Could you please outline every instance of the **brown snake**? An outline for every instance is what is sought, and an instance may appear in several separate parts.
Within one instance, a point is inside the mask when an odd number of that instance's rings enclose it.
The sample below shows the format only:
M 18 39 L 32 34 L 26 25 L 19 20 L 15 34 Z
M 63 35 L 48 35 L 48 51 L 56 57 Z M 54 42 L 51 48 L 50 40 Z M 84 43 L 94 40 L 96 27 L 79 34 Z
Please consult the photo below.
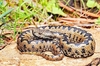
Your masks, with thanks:
M 48 60 L 55 61 L 62 60 L 64 56 L 66 56 L 74 58 L 83 58 L 88 57 L 94 54 L 95 48 L 95 42 L 91 34 L 86 31 L 79 28 L 67 26 L 41 26 L 41 27 L 29 29 L 25 31 L 22 32 L 17 39 L 17 47 L 19 51 L 23 53 L 24 52 L 36 52 L 35 54 L 43 57 Z M 51 53 L 54 55 L 49 55 L 44 53 L 47 51 L 53 52 Z

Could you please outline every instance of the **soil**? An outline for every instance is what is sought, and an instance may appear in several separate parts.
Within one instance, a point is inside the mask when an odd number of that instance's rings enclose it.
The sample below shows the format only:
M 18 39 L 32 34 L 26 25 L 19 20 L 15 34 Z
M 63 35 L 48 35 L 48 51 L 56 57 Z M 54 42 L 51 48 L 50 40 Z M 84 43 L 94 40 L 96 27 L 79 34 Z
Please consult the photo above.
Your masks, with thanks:
M 28 54 L 20 54 L 16 48 L 16 41 L 14 41 L 9 45 L 7 45 L 4 49 L 0 50 L 0 66 L 84 66 L 91 62 L 94 58 L 100 58 L 100 43 L 99 45 L 100 41 L 100 29 L 95 28 L 93 29 L 84 29 L 86 30 L 92 34 L 94 38 L 96 43 L 96 47 L 94 55 L 90 56 L 92 57 L 84 58 L 77 59 L 66 57 L 64 57 L 63 60 L 59 61 L 50 61 L 46 60 L 40 56 L 38 56 L 31 54 L 32 55 Z

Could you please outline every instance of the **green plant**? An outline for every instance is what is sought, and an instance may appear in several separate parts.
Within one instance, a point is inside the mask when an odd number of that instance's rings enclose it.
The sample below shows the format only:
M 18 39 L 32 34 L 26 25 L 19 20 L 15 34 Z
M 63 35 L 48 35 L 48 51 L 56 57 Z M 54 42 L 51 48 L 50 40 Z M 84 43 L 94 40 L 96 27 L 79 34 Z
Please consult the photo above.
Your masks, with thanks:
M 44 8 L 48 11 L 46 12 L 50 12 L 54 14 L 58 14 L 64 16 L 66 16 L 66 14 L 62 11 L 58 5 L 58 0 L 48 0 L 50 1 L 46 0 L 40 0 L 40 2 L 39 2 L 43 7 Z
M 96 24 L 100 25 L 100 17 L 96 20 L 95 24 Z
M 86 5 L 90 8 L 92 8 L 97 7 L 100 11 L 100 4 L 99 4 L 94 0 L 88 0 Z

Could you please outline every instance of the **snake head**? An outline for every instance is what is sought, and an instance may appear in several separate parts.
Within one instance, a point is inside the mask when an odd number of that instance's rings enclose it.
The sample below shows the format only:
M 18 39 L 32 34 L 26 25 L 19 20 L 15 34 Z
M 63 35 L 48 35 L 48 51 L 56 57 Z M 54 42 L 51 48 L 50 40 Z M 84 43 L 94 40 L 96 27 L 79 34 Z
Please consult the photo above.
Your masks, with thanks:
M 44 39 L 54 39 L 56 37 L 54 33 L 52 31 L 40 29 L 38 28 L 34 28 L 33 31 L 33 35 L 36 37 Z

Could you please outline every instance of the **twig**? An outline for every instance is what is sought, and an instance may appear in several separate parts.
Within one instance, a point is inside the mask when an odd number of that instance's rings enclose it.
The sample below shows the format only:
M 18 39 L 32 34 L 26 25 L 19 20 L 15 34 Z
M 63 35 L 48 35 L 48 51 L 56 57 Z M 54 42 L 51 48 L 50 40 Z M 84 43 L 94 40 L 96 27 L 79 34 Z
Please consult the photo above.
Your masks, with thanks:
M 90 16 L 96 18 L 100 17 L 100 15 L 95 14 L 90 12 L 79 10 L 80 9 L 71 8 L 65 5 L 61 2 L 59 0 L 59 6 L 62 7 L 67 10 L 71 12 L 73 12 L 79 15 L 82 17 L 84 16 L 81 16 L 81 13 L 83 14 L 87 14 L 85 15 Z
M 47 22 L 49 22 L 47 21 L 51 19 L 53 15 L 51 14 L 45 21 L 44 19 L 44 23 Z
M 59 0 L 59 4 L 61 8 L 62 7 L 67 10 L 71 12 L 74 12 L 74 10 L 65 5 L 61 2 Z
M 87 22 L 95 22 L 97 20 L 95 19 L 91 19 L 93 20 L 89 19 L 79 18 L 58 18 L 56 19 L 60 21 L 61 20 L 72 21 L 73 22 L 82 21 L 86 23 Z
M 85 66 L 98 66 L 100 63 L 100 58 L 96 58 L 94 59 L 88 64 Z
M 1 46 L 0 45 L 0 50 L 1 50 L 7 46 L 6 44 Z
M 95 17 L 96 18 L 100 17 L 100 15 L 95 14 L 87 11 L 82 11 L 81 9 L 81 11 L 78 9 L 73 8 L 75 11 L 80 12 L 87 15 L 88 16 Z
M 35 26 L 36 28 L 37 26 L 34 20 L 32 20 L 32 21 Z

